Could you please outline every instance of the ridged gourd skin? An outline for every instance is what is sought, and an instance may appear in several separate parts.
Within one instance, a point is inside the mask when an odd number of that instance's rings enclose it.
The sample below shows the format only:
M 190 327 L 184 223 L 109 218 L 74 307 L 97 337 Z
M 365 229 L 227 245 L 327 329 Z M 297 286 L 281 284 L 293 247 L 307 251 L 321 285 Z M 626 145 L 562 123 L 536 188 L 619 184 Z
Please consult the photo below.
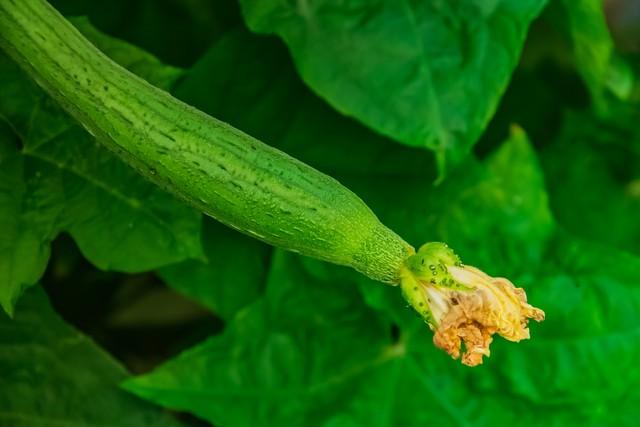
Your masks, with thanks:
M 0 0 L 0 46 L 43 88 L 97 139 L 145 177 L 203 212 L 240 231 L 273 245 L 338 264 L 350 266 L 376 280 L 388 283 L 398 283 L 400 267 L 414 249 L 401 238 L 382 224 L 361 199 L 337 181 L 305 164 L 182 102 L 124 69 L 105 56 L 44 0 Z

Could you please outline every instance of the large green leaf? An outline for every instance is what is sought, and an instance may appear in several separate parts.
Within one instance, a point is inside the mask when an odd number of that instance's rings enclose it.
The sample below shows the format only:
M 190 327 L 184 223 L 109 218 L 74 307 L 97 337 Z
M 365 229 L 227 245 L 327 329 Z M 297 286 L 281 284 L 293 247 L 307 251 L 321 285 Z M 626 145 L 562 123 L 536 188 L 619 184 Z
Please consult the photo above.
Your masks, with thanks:
M 226 425 L 302 425 L 306 411 L 322 412 L 323 398 L 329 406 L 333 396 L 342 383 L 341 375 L 358 379 L 359 369 L 352 369 L 362 363 L 362 370 L 371 362 L 371 353 L 379 351 L 384 335 L 385 325 L 381 322 L 371 322 L 371 311 L 358 302 L 357 289 L 353 287 L 322 286 L 306 277 L 291 255 L 278 252 L 273 263 L 269 280 L 269 296 L 238 315 L 223 336 L 213 338 L 173 360 L 154 374 L 127 382 L 125 388 L 167 406 L 185 409 L 213 422 Z M 350 349 L 344 352 L 328 351 L 332 348 Z
M 177 427 L 181 425 L 161 410 L 132 397 L 118 388 L 118 383 L 129 376 L 123 368 L 89 339 L 66 324 L 54 313 L 43 291 L 39 288 L 28 291 L 17 307 L 14 320 L 0 312 L 0 425 L 8 427 L 47 427 L 51 426 L 104 427 L 134 427 L 155 426 Z
M 2 182 L 4 202 L 0 208 L 8 220 L 0 222 L 0 235 L 16 237 L 3 244 L 0 272 L 0 303 L 9 314 L 21 291 L 39 278 L 47 261 L 50 241 L 62 230 L 72 235 L 85 256 L 99 268 L 131 272 L 147 270 L 189 258 L 202 257 L 200 238 L 201 216 L 142 178 L 99 144 L 69 117 L 5 56 L 0 56 L 0 89 L 3 95 L 0 101 L 0 115 L 12 130 L 6 151 L 2 173 L 8 177 Z M 79 25 L 108 55 L 162 87 L 168 87 L 180 75 L 181 71 L 160 64 L 156 59 L 134 47 L 99 34 L 83 20 L 78 20 Z M 15 138 L 21 142 L 20 150 L 16 151 Z
M 241 4 L 247 22 L 254 31 L 279 34 L 288 45 L 301 75 L 306 82 L 340 112 L 356 118 L 372 128 L 410 146 L 427 147 L 435 151 L 442 167 L 445 161 L 457 161 L 470 150 L 491 117 L 517 63 L 529 24 L 545 5 L 545 0 L 496 0 L 488 2 L 403 1 L 388 0 L 340 2 L 314 1 L 301 3 L 243 0 Z

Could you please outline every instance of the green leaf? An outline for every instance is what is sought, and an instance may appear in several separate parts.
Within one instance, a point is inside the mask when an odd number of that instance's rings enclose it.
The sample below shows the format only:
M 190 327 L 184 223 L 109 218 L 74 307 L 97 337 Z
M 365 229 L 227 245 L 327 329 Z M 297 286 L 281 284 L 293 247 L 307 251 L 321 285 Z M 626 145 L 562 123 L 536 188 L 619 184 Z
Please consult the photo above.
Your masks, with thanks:
M 65 231 L 71 234 L 85 256 L 99 268 L 130 272 L 144 271 L 187 259 L 203 257 L 200 239 L 201 215 L 145 180 L 96 142 L 32 82 L 6 56 L 0 56 L 0 90 L 3 94 L 0 104 L 0 115 L 12 130 L 11 139 L 19 138 L 22 146 L 19 151 L 14 150 L 4 162 L 11 165 L 1 174 L 9 174 L 13 184 L 1 196 L 8 199 L 0 207 L 11 220 L 0 222 L 0 235 L 16 236 L 16 240 L 3 246 L 0 262 L 0 303 L 9 314 L 22 289 L 37 282 L 47 262 L 50 242 L 59 233 Z M 155 59 L 136 48 L 100 35 L 96 40 L 108 55 L 112 53 L 126 67 L 145 73 L 157 84 L 167 87 L 179 76 L 178 70 L 161 65 Z M 81 21 L 82 28 L 88 32 L 88 23 Z M 30 253 L 22 257 L 17 250 Z M 97 36 L 93 29 L 88 35 Z
M 542 159 L 548 183 L 551 206 L 559 223 L 573 234 L 582 238 L 611 245 L 640 255 L 640 223 L 636 220 L 640 215 L 640 136 L 631 117 L 624 117 L 620 124 L 609 120 L 605 121 L 586 113 L 568 113 L 562 132 L 542 153 Z
M 277 251 L 269 276 L 267 297 L 239 314 L 222 336 L 214 337 L 197 347 L 186 352 L 152 374 L 127 381 L 124 388 L 166 406 L 188 410 L 216 424 L 240 426 L 247 425 L 302 425 L 306 418 L 312 426 L 321 423 L 329 414 L 323 415 L 323 409 L 334 411 L 334 398 L 341 397 L 347 402 L 350 385 L 357 387 L 358 380 L 370 369 L 398 357 L 391 344 L 384 350 L 385 341 L 390 344 L 385 323 L 375 319 L 372 312 L 360 303 L 356 288 L 319 283 L 306 275 L 293 255 Z M 339 348 L 347 350 L 343 352 L 331 351 Z
M 456 162 L 469 152 L 494 112 L 518 59 L 529 25 L 545 4 L 545 0 L 496 0 L 488 2 L 467 2 L 463 5 L 437 1 L 410 2 L 396 1 L 355 2 L 336 4 L 320 1 L 297 4 L 283 2 L 242 0 L 245 20 L 254 31 L 277 34 L 284 39 L 291 51 L 297 67 L 305 82 L 343 114 L 354 117 L 379 132 L 411 146 L 426 147 L 435 151 L 441 167 L 447 162 Z
M 56 222 L 62 210 L 57 201 L 55 182 L 44 182 L 41 174 L 26 171 L 24 159 L 17 150 L 13 134 L 4 128 L 0 136 L 0 233 L 3 237 L 0 241 L 0 304 L 9 315 L 13 315 L 13 308 L 17 299 L 24 289 L 38 280 L 44 271 L 49 257 L 50 249 L 49 245 L 56 233 Z M 31 179 L 25 180 L 25 174 L 29 175 Z
M 566 28 L 572 44 L 576 65 L 592 95 L 594 101 L 599 108 L 605 108 L 605 95 L 609 92 L 621 99 L 627 99 L 631 94 L 634 83 L 633 71 L 620 55 L 616 51 L 614 42 L 608 28 L 602 0 L 563 0 L 555 5 L 562 14 L 562 19 L 558 18 Z
M 70 22 L 86 37 L 102 51 L 106 53 L 113 60 L 135 74 L 142 77 L 150 83 L 166 90 L 170 89 L 176 81 L 183 73 L 184 70 L 164 64 L 151 54 L 131 44 L 105 34 L 94 28 L 86 17 L 70 18 Z
M 237 25 L 241 18 L 238 3 L 234 0 L 218 0 L 211 2 L 204 0 L 166 0 L 160 3 L 156 0 L 111 0 L 105 3 L 82 0 L 50 0 L 50 4 L 65 16 L 87 16 L 92 24 L 99 30 L 139 47 L 156 56 L 164 63 L 182 66 L 191 66 L 208 46 L 230 27 Z M 79 26 L 77 21 L 73 21 L 75 25 Z
M 594 419 L 612 417 L 608 425 L 621 425 L 615 417 L 628 418 L 632 413 L 612 414 L 611 408 L 628 400 L 638 399 L 638 392 L 627 387 L 640 379 L 640 374 L 634 366 L 638 351 L 636 344 L 640 330 L 636 313 L 640 306 L 640 289 L 637 272 L 640 267 L 640 258 L 608 248 L 580 242 L 560 234 L 552 243 L 537 271 L 521 281 L 531 291 L 529 297 L 547 310 L 547 320 L 539 326 L 537 335 L 526 346 L 507 353 L 503 364 L 496 365 L 496 372 L 509 382 L 509 387 L 525 398 L 546 405 L 574 405 L 579 413 L 587 414 Z M 494 382 L 490 389 L 502 387 Z M 507 350 L 496 346 L 496 352 Z M 605 396 L 600 390 L 608 390 Z
M 169 286 L 198 301 L 224 319 L 230 319 L 241 309 L 257 299 L 263 290 L 271 248 L 257 240 L 244 236 L 214 220 L 206 218 L 204 223 L 202 236 L 204 251 L 207 261 L 190 260 L 162 268 L 158 272 L 160 276 Z
M 118 383 L 129 376 L 123 368 L 89 339 L 66 324 L 54 313 L 43 291 L 39 288 L 28 291 L 18 306 L 13 321 L 0 312 L 0 415 L 0 425 L 17 427 L 50 426 L 125 427 L 158 426 L 177 427 L 181 425 L 161 410 L 132 397 L 118 388 Z

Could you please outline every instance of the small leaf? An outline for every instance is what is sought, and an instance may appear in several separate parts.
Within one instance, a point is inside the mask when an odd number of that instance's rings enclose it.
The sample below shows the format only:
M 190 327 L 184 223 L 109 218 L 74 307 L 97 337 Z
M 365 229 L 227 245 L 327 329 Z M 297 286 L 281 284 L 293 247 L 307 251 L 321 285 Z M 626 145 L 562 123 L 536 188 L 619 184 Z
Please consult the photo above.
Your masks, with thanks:
M 279 34 L 287 43 L 301 75 L 306 83 L 343 114 L 356 118 L 377 131 L 407 145 L 435 150 L 442 172 L 445 164 L 458 162 L 469 152 L 494 112 L 518 60 L 528 27 L 545 4 L 545 0 L 496 0 L 488 2 L 466 2 L 462 4 L 438 1 L 407 2 L 402 1 L 349 2 L 337 4 L 325 1 L 297 3 L 243 0 L 241 4 L 247 24 L 256 32 Z
M 0 305 L 9 315 L 13 315 L 13 308 L 17 299 L 24 289 L 37 281 L 43 273 L 49 258 L 50 249 L 49 244 L 57 232 L 56 223 L 62 211 L 57 195 L 59 181 L 52 179 L 45 181 L 42 172 L 27 171 L 24 160 L 17 150 L 13 134 L 5 130 L 0 133 L 0 194 L 0 276 Z

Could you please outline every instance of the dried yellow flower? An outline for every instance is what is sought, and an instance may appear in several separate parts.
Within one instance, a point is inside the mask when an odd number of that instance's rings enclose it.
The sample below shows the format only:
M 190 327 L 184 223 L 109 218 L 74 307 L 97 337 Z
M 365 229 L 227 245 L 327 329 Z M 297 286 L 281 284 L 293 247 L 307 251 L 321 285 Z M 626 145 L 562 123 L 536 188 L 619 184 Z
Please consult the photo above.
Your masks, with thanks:
M 493 334 L 497 333 L 506 339 L 515 342 L 529 338 L 528 322 L 530 318 L 539 321 L 544 320 L 544 312 L 528 304 L 525 292 L 522 288 L 517 288 L 508 279 L 491 277 L 475 267 L 463 266 L 452 250 L 442 243 L 432 242 L 422 246 L 419 251 L 407 261 L 401 284 L 405 298 L 427 322 L 434 331 L 434 343 L 456 359 L 461 358 L 461 349 L 463 345 L 462 363 L 469 366 L 475 366 L 482 363 L 482 357 L 490 354 L 489 348 Z

